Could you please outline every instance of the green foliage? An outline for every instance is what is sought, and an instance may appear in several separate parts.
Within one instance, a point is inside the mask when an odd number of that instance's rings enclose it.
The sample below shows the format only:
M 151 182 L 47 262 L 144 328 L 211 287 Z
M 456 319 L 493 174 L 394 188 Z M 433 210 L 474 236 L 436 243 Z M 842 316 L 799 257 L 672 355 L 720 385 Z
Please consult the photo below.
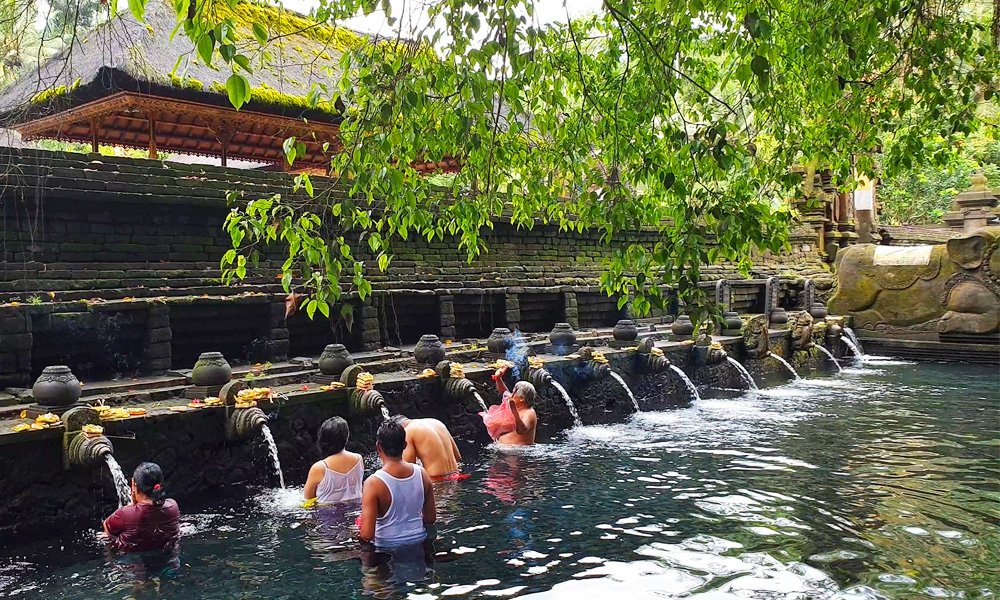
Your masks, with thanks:
M 430 1 L 430 15 L 443 25 L 417 42 L 325 42 L 342 51 L 339 73 L 319 89 L 320 100 L 346 107 L 340 127 L 342 150 L 332 155 L 331 170 L 351 191 L 350 197 L 236 199 L 226 225 L 234 244 L 223 263 L 229 277 L 243 277 L 265 244 L 282 244 L 289 250 L 282 281 L 286 288 L 306 293 L 306 313 L 326 309 L 350 288 L 365 296 L 371 289 L 347 239 L 367 244 L 383 270 L 390 262 L 393 246 L 414 238 L 453 239 L 471 260 L 487 249 L 482 236 L 497 215 L 509 213 L 516 226 L 530 228 L 541 220 L 567 230 L 600 232 L 615 254 L 601 281 L 606 292 L 628 298 L 635 313 L 661 306 L 663 286 L 674 286 L 698 323 L 714 317 L 699 285 L 701 266 L 727 259 L 747 271 L 754 249 L 781 250 L 792 216 L 779 201 L 795 193 L 799 179 L 788 172 L 792 164 L 821 165 L 832 170 L 838 185 L 849 186 L 854 172 L 875 175 L 875 153 L 884 148 L 880 165 L 890 174 L 919 165 L 933 150 L 927 141 L 961 139 L 976 128 L 976 98 L 996 87 L 997 49 L 988 42 L 986 22 L 956 4 L 857 0 L 605 0 L 601 14 L 558 26 L 540 27 L 533 21 L 533 0 L 474 3 L 463 0 Z M 254 6 L 237 0 L 205 4 L 174 0 L 182 28 L 198 45 L 204 62 L 238 71 L 247 67 L 235 57 L 264 38 L 257 30 L 241 36 L 241 21 L 264 23 L 271 44 L 277 32 L 270 22 L 243 15 Z M 313 17 L 320 24 L 391 5 L 364 0 L 323 0 Z M 414 164 L 458 156 L 463 167 L 444 192 L 419 172 Z M 661 239 L 651 247 L 618 243 L 622 233 L 641 226 L 656 228 Z M 233 84 L 228 93 L 237 107 L 250 89 Z M 323 28 L 294 23 L 290 27 L 319 32 Z
M 38 140 L 30 142 L 33 146 L 46 150 L 68 152 L 91 153 L 91 143 L 60 141 L 62 140 Z M 144 149 L 126 148 L 108 145 L 99 145 L 98 150 L 99 154 L 106 156 L 124 156 L 134 158 L 148 158 L 148 150 Z M 158 152 L 157 160 L 166 160 L 170 158 L 171 154 L 163 152 Z
M 945 146 L 944 140 L 937 140 L 935 146 L 939 147 L 942 154 L 942 164 L 924 164 L 907 169 L 883 181 L 878 190 L 879 216 L 881 222 L 892 225 L 941 223 L 942 216 L 949 210 L 956 195 L 969 187 L 972 174 L 981 170 L 988 178 L 988 185 L 995 187 L 1000 183 L 1000 139 L 984 134 L 976 134 L 954 146 Z

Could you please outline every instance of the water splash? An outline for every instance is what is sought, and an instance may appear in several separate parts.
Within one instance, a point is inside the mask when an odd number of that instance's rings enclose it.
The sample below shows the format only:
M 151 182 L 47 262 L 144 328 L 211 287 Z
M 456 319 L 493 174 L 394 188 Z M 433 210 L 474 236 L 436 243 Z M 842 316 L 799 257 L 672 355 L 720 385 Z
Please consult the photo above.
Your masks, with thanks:
M 620 385 L 627 393 L 631 400 L 634 408 L 634 412 L 638 413 L 642 412 L 637 400 L 633 393 L 627 384 L 624 380 L 617 372 L 611 371 L 610 374 Z
M 701 400 L 700 395 L 697 388 L 689 378 L 684 371 L 675 365 L 671 364 L 670 369 L 675 372 L 685 385 L 692 399 L 699 401 Z
M 726 359 L 728 363 L 732 366 L 740 373 L 741 377 L 747 385 L 749 389 L 756 390 L 760 388 L 757 385 L 750 374 L 743 365 L 731 357 L 727 356 Z
M 858 346 L 847 337 L 842 337 L 841 339 L 844 343 L 851 351 L 855 359 L 860 362 L 865 362 L 865 356 L 859 346 Z
M 488 407 L 485 401 L 482 397 L 478 392 L 473 392 L 473 395 L 483 411 L 487 411 Z
M 130 504 L 132 499 L 131 494 L 131 488 L 128 479 L 125 475 L 120 465 L 112 455 L 108 452 L 104 457 L 117 492 L 119 503 L 119 508 Z
M 566 406 L 573 420 L 574 426 L 577 427 L 582 426 L 582 422 L 576 409 L 568 393 L 562 385 L 558 382 L 553 380 L 552 385 L 561 395 Z
M 796 380 L 800 380 L 801 378 L 791 364 L 785 359 L 779 355 L 778 355 L 770 351 L 769 356 L 783 364 Z
M 278 477 L 281 489 L 285 489 L 285 484 L 275 441 L 269 428 L 266 424 L 261 426 L 261 433 L 268 447 L 268 451 L 273 470 Z
M 828 357 L 833 363 L 837 368 L 839 373 L 843 371 L 842 367 L 841 367 L 833 354 L 822 345 L 817 344 L 816 347 Z
M 865 353 L 861 341 L 851 327 L 843 327 L 843 333 L 850 341 L 852 350 L 856 351 L 857 356 L 863 358 Z
M 390 416 L 389 410 L 388 407 L 383 404 L 380 406 L 380 410 L 383 421 L 385 421 L 389 420 Z

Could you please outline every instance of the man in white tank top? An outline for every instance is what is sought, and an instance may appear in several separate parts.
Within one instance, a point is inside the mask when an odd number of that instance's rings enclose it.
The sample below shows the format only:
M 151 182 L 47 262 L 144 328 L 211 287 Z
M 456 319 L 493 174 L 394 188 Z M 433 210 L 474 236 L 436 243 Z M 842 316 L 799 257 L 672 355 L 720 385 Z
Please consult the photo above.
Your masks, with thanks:
M 363 541 L 374 543 L 377 549 L 390 550 L 404 546 L 421 543 L 428 537 L 427 527 L 436 522 L 436 509 L 432 484 L 429 476 L 421 467 L 404 461 L 402 457 L 406 444 L 406 431 L 397 421 L 385 421 L 378 430 L 376 448 L 383 466 L 365 481 L 362 494 L 362 509 L 360 529 L 360 536 Z

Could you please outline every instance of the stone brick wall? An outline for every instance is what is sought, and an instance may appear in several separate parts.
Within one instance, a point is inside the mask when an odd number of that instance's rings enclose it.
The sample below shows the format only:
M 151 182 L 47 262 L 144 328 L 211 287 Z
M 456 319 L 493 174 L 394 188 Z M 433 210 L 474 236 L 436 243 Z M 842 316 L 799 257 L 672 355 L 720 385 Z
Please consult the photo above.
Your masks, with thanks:
M 120 354 L 124 369 L 144 374 L 192 365 L 199 351 L 219 350 L 235 361 L 283 360 L 291 354 L 318 354 L 326 342 L 341 341 L 354 351 L 412 343 L 423 333 L 437 333 L 447 340 L 481 336 L 500 326 L 532 332 L 548 331 L 555 322 L 568 321 L 575 327 L 609 326 L 625 314 L 598 288 L 598 278 L 611 254 L 595 235 L 561 232 L 549 225 L 522 231 L 499 219 L 484 236 L 490 249 L 470 265 L 454 240 L 395 242 L 395 257 L 387 273 L 368 270 L 375 294 L 363 303 L 351 295 L 344 300 L 355 305 L 352 329 L 335 309 L 332 322 L 315 325 L 285 320 L 284 294 L 276 278 L 282 257 L 278 248 L 240 286 L 222 286 L 218 262 L 231 243 L 221 226 L 228 211 L 227 192 L 241 189 L 249 198 L 291 193 L 291 176 L 284 174 L 91 155 L 0 148 L 0 386 L 28 384 L 45 361 L 60 360 L 83 367 L 82 359 L 59 355 L 57 324 L 71 322 L 84 339 L 101 337 Z M 760 255 L 753 276 L 820 277 L 819 290 L 829 288 L 829 273 L 807 232 L 797 232 L 790 252 L 778 256 Z M 734 293 L 738 311 L 759 304 L 757 287 Z M 656 233 L 645 231 L 617 236 L 615 244 L 656 242 Z M 739 276 L 729 265 L 704 265 L 705 279 Z M 92 312 L 121 312 L 113 333 Z M 343 195 L 329 180 L 314 179 L 317 194 Z M 119 372 L 106 365 L 94 369 L 95 377 L 111 377 Z M 376 264 L 363 243 L 355 252 L 370 265 Z

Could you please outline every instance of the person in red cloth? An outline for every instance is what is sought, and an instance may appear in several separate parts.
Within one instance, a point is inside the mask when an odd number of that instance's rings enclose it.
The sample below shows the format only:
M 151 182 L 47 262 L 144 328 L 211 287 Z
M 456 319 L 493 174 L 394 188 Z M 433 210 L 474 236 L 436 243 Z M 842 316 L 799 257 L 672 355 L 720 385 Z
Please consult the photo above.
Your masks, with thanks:
M 180 513 L 177 503 L 172 499 L 167 498 L 163 483 L 163 472 L 157 464 L 147 462 L 141 464 L 135 469 L 131 484 L 132 503 L 118 509 L 104 521 L 103 527 L 112 547 L 125 553 L 159 552 L 171 552 L 176 549 L 180 536 Z
M 537 423 L 537 414 L 531 405 L 536 395 L 535 387 L 530 383 L 525 381 L 516 382 L 512 392 L 508 390 L 503 378 L 509 367 L 501 367 L 492 376 L 498 391 L 502 396 L 501 404 L 492 406 L 485 412 L 480 413 L 491 437 L 500 444 L 513 445 L 531 445 L 535 442 Z

